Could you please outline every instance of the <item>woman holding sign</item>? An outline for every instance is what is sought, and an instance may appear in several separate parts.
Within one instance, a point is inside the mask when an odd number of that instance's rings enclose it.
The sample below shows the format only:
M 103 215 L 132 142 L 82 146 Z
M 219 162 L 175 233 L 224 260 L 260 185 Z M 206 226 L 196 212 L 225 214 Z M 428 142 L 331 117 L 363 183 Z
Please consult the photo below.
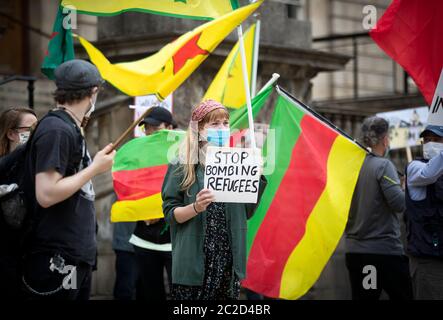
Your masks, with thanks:
M 185 142 L 179 152 L 179 163 L 169 166 L 162 188 L 163 210 L 166 220 L 170 225 L 172 248 L 172 298 L 180 300 L 201 300 L 238 299 L 240 288 L 240 280 L 245 277 L 246 265 L 246 242 L 247 220 L 254 212 L 256 204 L 214 202 L 215 198 L 211 191 L 203 188 L 206 149 L 208 145 L 219 146 L 227 146 L 229 142 L 229 114 L 226 108 L 218 102 L 211 100 L 207 100 L 198 105 L 193 111 Z M 266 180 L 262 177 L 259 190 L 259 198 Z

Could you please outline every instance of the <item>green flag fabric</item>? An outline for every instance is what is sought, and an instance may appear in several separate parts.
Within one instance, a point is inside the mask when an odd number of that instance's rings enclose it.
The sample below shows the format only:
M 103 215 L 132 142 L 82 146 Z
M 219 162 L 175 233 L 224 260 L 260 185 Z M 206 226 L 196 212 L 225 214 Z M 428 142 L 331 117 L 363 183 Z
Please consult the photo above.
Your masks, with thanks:
M 41 66 L 42 73 L 52 80 L 54 79 L 54 71 L 57 66 L 64 62 L 75 58 L 72 34 L 70 23 L 69 12 L 66 8 L 64 14 L 63 9 L 60 5 L 53 28 L 53 31 L 44 60 Z

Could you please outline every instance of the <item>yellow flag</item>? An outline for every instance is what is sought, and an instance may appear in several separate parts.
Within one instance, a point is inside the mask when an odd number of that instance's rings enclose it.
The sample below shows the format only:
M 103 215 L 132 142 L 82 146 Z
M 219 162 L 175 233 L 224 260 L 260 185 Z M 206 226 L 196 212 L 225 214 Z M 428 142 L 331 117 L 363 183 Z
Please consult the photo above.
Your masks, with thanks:
M 81 43 L 86 50 L 91 60 L 98 68 L 103 78 L 128 95 L 135 96 L 155 94 L 161 101 L 183 83 L 187 78 L 208 56 L 228 34 L 259 7 L 265 0 L 261 0 L 241 8 L 212 21 L 208 22 L 185 34 L 163 48 L 155 54 L 146 58 L 132 62 L 127 62 L 115 64 L 111 64 L 103 54 L 85 39 L 78 37 Z
M 127 11 L 135 11 L 192 19 L 210 20 L 221 16 L 238 8 L 238 0 L 64 0 L 60 3 L 65 7 L 74 7 L 78 13 L 105 16 L 118 14 Z
M 246 104 L 246 95 L 244 87 L 244 82 L 242 69 L 242 65 L 239 42 L 237 42 L 214 79 L 203 98 L 203 100 L 209 99 L 213 99 L 220 102 L 227 107 L 234 108 L 240 108 Z M 253 24 L 244 35 L 244 41 L 249 83 L 251 86 L 252 76 L 251 74 L 254 51 L 256 49 L 254 45 L 255 41 L 256 24 Z

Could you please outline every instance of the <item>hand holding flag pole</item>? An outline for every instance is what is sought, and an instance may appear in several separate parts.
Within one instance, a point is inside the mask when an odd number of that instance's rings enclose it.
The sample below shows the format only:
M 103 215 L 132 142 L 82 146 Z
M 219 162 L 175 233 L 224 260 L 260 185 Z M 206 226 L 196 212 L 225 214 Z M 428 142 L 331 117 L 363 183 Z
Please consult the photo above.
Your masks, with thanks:
M 119 138 L 113 143 L 112 148 L 109 153 L 116 149 L 123 141 L 133 130 L 145 117 L 149 115 L 152 109 L 153 105 L 151 107 L 147 109 L 144 113 L 129 126 L 123 134 L 121 134 Z

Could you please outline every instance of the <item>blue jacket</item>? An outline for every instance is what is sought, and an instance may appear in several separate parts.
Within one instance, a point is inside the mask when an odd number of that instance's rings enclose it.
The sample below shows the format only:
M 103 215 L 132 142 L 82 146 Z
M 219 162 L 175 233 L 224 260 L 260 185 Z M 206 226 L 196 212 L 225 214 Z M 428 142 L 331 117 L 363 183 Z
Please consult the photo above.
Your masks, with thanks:
M 411 183 L 407 181 L 409 178 L 407 175 L 406 192 L 406 206 L 405 217 L 408 234 L 407 237 L 407 250 L 411 255 L 419 257 L 426 257 L 443 258 L 443 176 L 436 178 L 436 181 L 423 187 L 426 191 L 426 196 L 418 198 L 410 193 Z M 409 166 L 405 172 L 411 173 Z M 425 160 L 422 160 L 423 163 L 429 163 Z

